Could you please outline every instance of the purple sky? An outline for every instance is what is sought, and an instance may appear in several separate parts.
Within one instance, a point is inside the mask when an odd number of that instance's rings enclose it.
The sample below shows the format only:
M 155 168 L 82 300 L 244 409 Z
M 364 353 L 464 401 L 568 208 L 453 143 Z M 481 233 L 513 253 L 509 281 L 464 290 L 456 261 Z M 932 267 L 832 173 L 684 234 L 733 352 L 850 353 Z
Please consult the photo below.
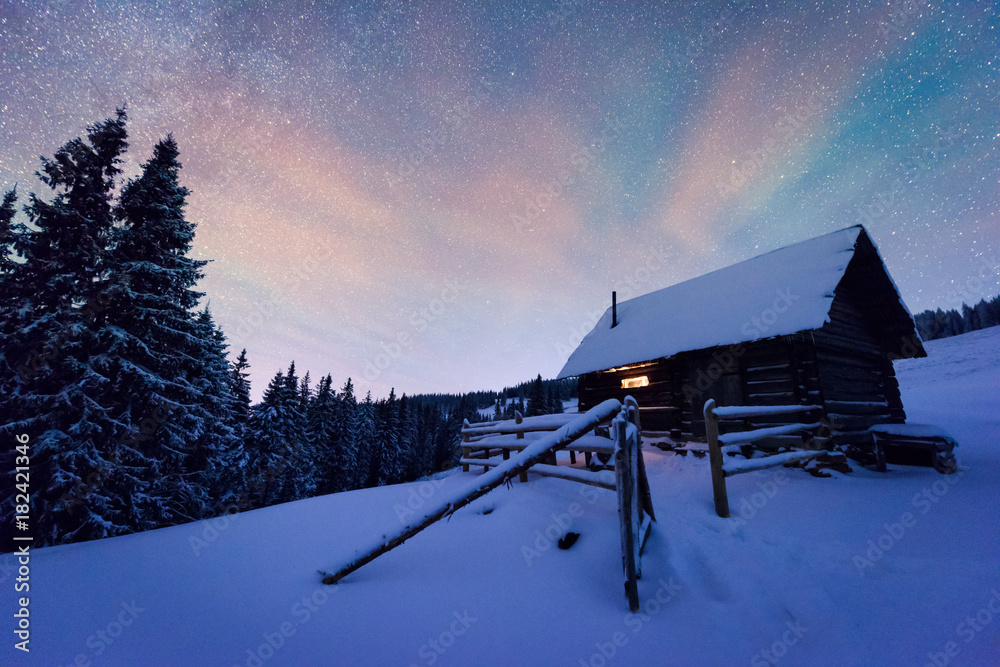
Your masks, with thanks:
M 351 375 L 363 394 L 490 389 L 558 372 L 573 345 L 609 304 L 613 288 L 624 298 L 658 289 L 805 238 L 864 221 L 911 310 L 956 306 L 1000 293 L 1000 77 L 997 5 L 977 2 L 697 2 L 525 2 L 53 3 L 0 1 L 0 187 L 47 194 L 32 174 L 44 156 L 127 102 L 130 119 L 130 175 L 164 133 L 173 132 L 181 148 L 182 180 L 193 191 L 187 217 L 198 224 L 196 256 L 214 260 L 201 287 L 236 350 L 248 348 L 257 396 L 270 376 L 294 358 L 301 372 L 332 373 L 338 385 Z

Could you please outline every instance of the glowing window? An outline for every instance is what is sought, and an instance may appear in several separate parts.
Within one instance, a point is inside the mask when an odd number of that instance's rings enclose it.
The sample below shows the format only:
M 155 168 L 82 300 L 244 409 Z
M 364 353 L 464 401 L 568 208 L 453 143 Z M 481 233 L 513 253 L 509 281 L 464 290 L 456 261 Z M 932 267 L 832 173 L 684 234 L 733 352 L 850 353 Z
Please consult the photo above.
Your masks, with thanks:
M 625 389 L 644 387 L 649 386 L 648 376 L 641 376 L 639 377 L 623 379 L 622 382 L 622 388 Z

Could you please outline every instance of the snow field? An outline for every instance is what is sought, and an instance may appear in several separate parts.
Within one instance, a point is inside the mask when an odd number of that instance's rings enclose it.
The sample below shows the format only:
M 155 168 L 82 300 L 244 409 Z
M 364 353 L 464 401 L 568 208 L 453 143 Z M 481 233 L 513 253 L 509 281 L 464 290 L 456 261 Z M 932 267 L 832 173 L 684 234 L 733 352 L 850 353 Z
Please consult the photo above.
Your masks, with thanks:
M 1000 655 L 1000 367 L 1000 327 L 928 343 L 929 358 L 896 362 L 907 419 L 943 427 L 958 441 L 959 474 L 944 477 L 930 468 L 891 465 L 886 475 L 855 466 L 852 473 L 817 479 L 800 470 L 776 468 L 728 478 L 732 519 L 715 517 L 707 458 L 682 457 L 647 446 L 646 461 L 657 518 L 642 561 L 641 612 L 629 614 L 622 584 L 616 501 L 613 492 L 532 475 L 530 483 L 499 488 L 331 587 L 321 585 L 318 570 L 330 568 L 361 546 L 413 519 L 409 514 L 470 484 L 481 472 L 449 472 L 421 482 L 342 493 L 136 535 L 32 551 L 30 655 L 13 649 L 14 593 L 2 595 L 0 617 L 7 619 L 0 665 L 207 665 L 259 667 L 278 665 L 805 665 L 993 665 Z M 10 592 L 17 562 L 11 553 L 0 559 L 0 585 Z M 568 551 L 554 544 L 568 530 L 581 535 Z

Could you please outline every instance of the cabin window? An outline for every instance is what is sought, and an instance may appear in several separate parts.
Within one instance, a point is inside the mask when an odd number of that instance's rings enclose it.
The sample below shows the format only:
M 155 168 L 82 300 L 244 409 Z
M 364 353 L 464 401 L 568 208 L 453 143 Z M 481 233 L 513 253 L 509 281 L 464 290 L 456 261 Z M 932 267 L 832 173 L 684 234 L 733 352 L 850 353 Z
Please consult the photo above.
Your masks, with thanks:
M 628 378 L 622 379 L 622 389 L 628 389 L 641 387 L 645 387 L 649 385 L 648 376 L 639 376 L 641 377 Z

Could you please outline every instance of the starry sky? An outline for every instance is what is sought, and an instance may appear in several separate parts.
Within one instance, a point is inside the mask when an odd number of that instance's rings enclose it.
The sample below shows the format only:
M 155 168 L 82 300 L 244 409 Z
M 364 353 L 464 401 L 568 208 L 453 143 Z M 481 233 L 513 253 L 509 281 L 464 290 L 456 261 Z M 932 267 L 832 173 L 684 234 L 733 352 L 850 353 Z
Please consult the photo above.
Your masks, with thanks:
M 453 392 L 501 388 L 536 376 L 554 377 L 575 345 L 610 304 L 612 289 L 623 299 L 673 284 L 788 244 L 861 222 L 868 228 L 911 311 L 969 303 L 1000 293 L 1000 20 L 996 3 L 899 0 L 806 2 L 413 1 L 357 2 L 56 2 L 0 0 L 0 188 L 49 195 L 33 175 L 39 159 L 126 103 L 131 123 L 126 176 L 134 176 L 158 139 L 172 131 L 181 149 L 182 183 L 192 190 L 186 215 L 198 225 L 194 256 L 212 261 L 200 286 L 235 350 L 247 348 L 257 397 L 272 374 L 295 359 L 299 371 L 353 378 L 362 394 Z

